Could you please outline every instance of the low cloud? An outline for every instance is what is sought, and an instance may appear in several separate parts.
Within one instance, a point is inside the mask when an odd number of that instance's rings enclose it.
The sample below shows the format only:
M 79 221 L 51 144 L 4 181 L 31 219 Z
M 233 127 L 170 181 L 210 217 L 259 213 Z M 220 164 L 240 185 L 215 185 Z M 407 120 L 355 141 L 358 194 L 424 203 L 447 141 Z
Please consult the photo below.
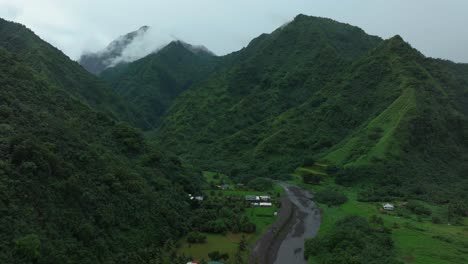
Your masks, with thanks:
M 137 60 L 146 56 L 162 48 L 175 39 L 174 37 L 167 33 L 157 29 L 153 27 L 149 27 L 146 31 L 141 29 L 137 31 L 137 36 L 129 44 L 125 46 L 121 53 L 119 57 L 112 58 L 108 61 L 109 67 L 111 67 L 123 62 L 131 62 Z

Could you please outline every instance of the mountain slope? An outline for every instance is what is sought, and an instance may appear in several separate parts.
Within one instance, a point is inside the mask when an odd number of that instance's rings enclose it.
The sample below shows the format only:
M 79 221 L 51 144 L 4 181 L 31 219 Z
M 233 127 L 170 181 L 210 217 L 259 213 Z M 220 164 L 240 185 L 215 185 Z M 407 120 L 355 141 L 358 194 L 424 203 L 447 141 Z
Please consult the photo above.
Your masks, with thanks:
M 251 179 L 255 174 L 281 178 L 302 164 L 304 159 L 311 157 L 344 167 L 349 178 L 342 181 L 352 182 L 362 179 L 368 182 L 377 181 L 388 176 L 406 183 L 404 191 L 409 194 L 418 181 L 424 182 L 425 191 L 416 194 L 440 201 L 463 193 L 457 184 L 464 179 L 464 163 L 467 159 L 467 116 L 457 95 L 466 93 L 468 86 L 445 66 L 432 59 L 428 59 L 412 48 L 398 36 L 385 41 L 366 35 L 362 30 L 326 19 L 302 16 L 269 35 L 263 35 L 251 42 L 247 48 L 229 56 L 231 67 L 181 95 L 175 102 L 156 134 L 156 139 L 168 149 L 203 167 L 222 171 L 241 180 Z
M 38 73 L 51 84 L 61 88 L 76 98 L 105 113 L 116 118 L 121 118 L 128 121 L 129 120 L 138 119 L 136 115 L 127 104 L 126 104 L 103 82 L 90 74 L 77 63 L 72 61 L 65 55 L 62 52 L 41 39 L 23 25 L 0 19 L 0 46 L 10 52 L 18 56 Z
M 380 39 L 366 35 L 362 30 L 348 25 L 343 25 L 328 19 L 312 18 L 300 15 L 292 22 L 268 35 L 263 35 L 254 40 L 244 49 L 228 57 L 232 66 L 206 81 L 201 85 L 189 90 L 177 99 L 169 115 L 164 120 L 158 134 L 161 141 L 171 149 L 175 149 L 178 153 L 194 159 L 207 160 L 205 155 L 230 162 L 231 157 L 213 154 L 218 152 L 230 154 L 238 159 L 243 155 L 246 160 L 252 159 L 252 153 L 257 145 L 267 140 L 278 131 L 271 131 L 275 118 L 304 103 L 310 98 L 315 98 L 315 104 L 319 104 L 325 99 L 315 95 L 327 84 L 336 80 L 355 57 L 378 44 Z M 197 146 L 186 151 L 178 147 L 180 143 Z M 237 144 L 229 144 L 230 139 L 242 137 Z M 296 166 L 297 161 L 287 165 L 283 170 Z M 173 131 L 177 131 L 174 137 L 170 136 Z M 286 160 L 277 167 L 287 164 Z
M 157 261 L 163 253 L 162 246 L 171 239 L 177 239 L 187 231 L 187 217 L 190 213 L 186 192 L 194 193 L 197 189 L 198 176 L 176 158 L 157 152 L 145 141 L 141 132 L 123 123 L 118 123 L 101 112 L 93 109 L 86 103 L 71 95 L 69 91 L 80 87 L 63 87 L 53 80 L 44 77 L 44 68 L 31 66 L 31 60 L 40 54 L 50 54 L 49 46 L 41 44 L 28 52 L 24 48 L 18 53 L 12 53 L 0 47 L 0 231 L 0 263 L 137 263 Z M 2 46 L 23 48 L 14 44 L 28 41 L 12 38 L 10 43 L 3 37 Z M 49 57 L 47 63 L 62 65 L 62 57 Z M 48 77 L 59 75 L 50 68 Z M 16 28 L 17 24 L 7 25 Z M 72 61 L 64 61 L 70 65 Z
M 103 51 L 94 53 L 87 53 L 82 55 L 78 61 L 85 69 L 94 74 L 98 75 L 107 68 L 110 67 L 115 66 L 115 60 L 119 58 L 127 47 L 132 43 L 135 39 L 143 37 L 147 32 L 149 28 L 148 26 L 144 26 L 139 29 L 122 36 L 111 42 Z
M 101 77 L 108 82 L 113 89 L 128 102 L 138 106 L 139 113 L 141 113 L 144 123 L 140 124 L 142 128 L 151 128 L 156 126 L 160 118 L 170 106 L 175 98 L 182 92 L 196 83 L 201 81 L 214 71 L 219 59 L 206 49 L 196 47 L 180 41 L 174 41 L 169 44 L 157 52 L 131 63 L 119 65 L 108 69 L 101 74 Z

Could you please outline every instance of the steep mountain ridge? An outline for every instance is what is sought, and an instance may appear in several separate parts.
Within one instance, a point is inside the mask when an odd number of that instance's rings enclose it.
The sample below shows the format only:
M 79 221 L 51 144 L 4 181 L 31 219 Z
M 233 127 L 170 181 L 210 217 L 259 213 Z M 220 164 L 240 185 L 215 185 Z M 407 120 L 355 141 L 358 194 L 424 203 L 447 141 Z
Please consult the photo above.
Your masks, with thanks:
M 115 66 L 116 62 L 115 60 L 119 58 L 127 47 L 132 44 L 133 41 L 138 38 L 142 38 L 147 32 L 149 30 L 149 26 L 142 26 L 137 30 L 126 34 L 118 38 L 110 43 L 103 51 L 92 53 L 88 53 L 82 54 L 78 61 L 86 70 L 96 75 L 98 75 L 107 68 Z
M 115 118 L 121 118 L 127 121 L 137 119 L 136 114 L 132 111 L 130 106 L 122 101 L 105 83 L 90 74 L 77 63 L 72 61 L 62 52 L 41 39 L 30 30 L 21 24 L 9 22 L 0 18 L 0 46 L 10 52 L 16 55 L 36 71 L 52 85 L 60 87 L 71 95 L 85 103 Z
M 147 129 L 157 127 L 160 118 L 171 105 L 174 99 L 181 93 L 190 87 L 206 78 L 215 70 L 219 62 L 219 58 L 215 56 L 207 48 L 191 45 L 181 41 L 173 41 L 158 51 L 132 63 L 124 64 L 108 69 L 101 73 L 101 77 L 109 83 L 116 93 L 123 97 L 126 101 L 138 106 L 139 113 L 141 113 L 143 122 L 139 123 L 140 127 Z
M 341 50 L 336 48 L 344 45 L 338 44 L 346 41 L 340 28 L 336 29 L 337 22 L 325 19 L 323 23 L 331 26 L 331 34 L 335 38 L 331 40 L 319 37 L 327 29 L 315 24 L 315 17 L 309 21 L 303 16 L 298 16 L 293 22 L 269 35 L 263 35 L 251 42 L 249 46 L 233 55 L 228 55 L 231 61 L 236 61 L 233 66 L 203 83 L 203 85 L 189 90 L 176 100 L 175 109 L 181 100 L 181 113 L 175 112 L 166 118 L 160 129 L 160 136 L 166 131 L 180 131 L 185 137 L 202 142 L 213 142 L 237 135 L 244 129 L 251 129 L 255 128 L 260 131 L 266 128 L 271 119 L 286 111 L 303 103 L 322 88 L 326 84 L 336 79 L 344 68 L 351 63 L 353 56 L 348 54 L 364 52 L 362 46 L 370 48 L 376 46 L 380 39 L 366 35 L 363 31 L 350 26 L 352 35 L 357 34 L 363 45 L 357 44 L 353 52 L 346 51 L 346 55 L 340 56 Z M 166 137 L 162 141 L 167 145 L 178 141 L 177 134 L 175 138 Z M 190 117 L 195 114 L 208 118 Z M 191 108 L 183 107 L 184 104 L 190 105 Z
M 246 181 L 257 175 L 281 178 L 302 164 L 304 159 L 311 157 L 345 167 L 349 182 L 359 181 L 376 182 L 388 176 L 406 184 L 401 193 L 409 194 L 417 182 L 422 182 L 426 191 L 416 195 L 439 201 L 459 195 L 462 191 L 457 184 L 464 179 L 464 164 L 467 160 L 467 118 L 464 105 L 458 95 L 466 93 L 468 87 L 458 73 L 433 59 L 426 58 L 398 36 L 384 41 L 367 35 L 360 29 L 330 20 L 299 15 L 294 21 L 270 34 L 261 35 L 242 50 L 226 57 L 231 66 L 178 96 L 154 137 L 161 145 L 201 167 L 225 172 L 238 179 Z M 442 181 L 449 188 L 440 188 Z
M 20 25 L 1 20 L 0 30 L 0 114 L 0 234 L 0 263 L 136 263 L 158 261 L 165 254 L 171 254 L 160 249 L 170 240 L 176 240 L 186 233 L 188 224 L 186 216 L 190 214 L 187 193 L 195 193 L 198 189 L 199 176 L 189 167 L 184 165 L 175 157 L 161 153 L 146 141 L 140 131 L 124 123 L 118 122 L 86 101 L 82 89 L 96 89 L 100 87 L 86 85 L 88 80 L 97 80 L 78 65 L 72 62 Z M 64 79 L 56 79 L 62 74 L 67 74 L 63 78 L 82 83 L 77 86 L 70 87 L 63 85 Z M 74 80 L 77 75 L 84 78 Z

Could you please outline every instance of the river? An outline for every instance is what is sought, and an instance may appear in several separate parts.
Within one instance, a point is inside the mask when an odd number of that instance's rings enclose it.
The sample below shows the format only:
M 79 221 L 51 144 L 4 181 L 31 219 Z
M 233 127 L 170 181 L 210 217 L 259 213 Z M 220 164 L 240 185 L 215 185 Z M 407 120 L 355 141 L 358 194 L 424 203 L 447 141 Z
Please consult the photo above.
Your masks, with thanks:
M 286 194 L 281 201 L 282 205 L 276 222 L 272 224 L 257 242 L 252 251 L 249 261 L 249 263 L 268 264 L 305 264 L 308 262 L 304 258 L 304 243 L 305 239 L 315 237 L 319 229 L 321 219 L 319 210 L 311 198 L 313 198 L 309 191 L 286 183 L 279 183 L 285 190 Z

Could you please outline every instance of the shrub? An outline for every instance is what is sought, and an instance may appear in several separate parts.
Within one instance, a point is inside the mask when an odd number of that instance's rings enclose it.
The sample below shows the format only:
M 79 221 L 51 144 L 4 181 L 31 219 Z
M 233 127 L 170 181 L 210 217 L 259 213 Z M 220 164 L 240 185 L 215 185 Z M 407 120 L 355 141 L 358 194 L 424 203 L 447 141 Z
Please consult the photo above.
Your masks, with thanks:
M 436 216 L 433 216 L 431 220 L 433 222 L 431 223 L 437 224 L 441 224 L 442 222 L 441 218 Z
M 303 164 L 303 167 L 313 166 L 315 163 L 315 159 L 312 157 L 308 157 L 304 158 L 303 162 L 302 166 Z
M 323 178 L 324 177 L 318 174 L 305 173 L 302 175 L 302 179 L 304 183 L 311 184 L 320 184 Z
M 273 186 L 271 180 L 264 178 L 257 178 L 252 180 L 248 183 L 248 187 L 257 191 L 265 191 L 270 190 Z
M 229 255 L 226 253 L 221 253 L 218 251 L 213 251 L 209 253 L 208 254 L 209 258 L 213 261 L 218 261 L 223 260 L 225 261 L 229 259 Z
M 17 239 L 15 242 L 16 249 L 19 254 L 24 257 L 31 261 L 34 261 L 38 259 L 40 255 L 40 241 L 39 237 L 35 234 L 30 234 Z
M 330 206 L 335 206 L 340 205 L 344 203 L 348 200 L 346 196 L 343 194 L 335 190 L 331 189 L 326 189 L 324 190 L 316 193 L 315 198 L 318 202 L 326 204 Z
M 408 202 L 407 206 L 406 206 L 409 210 L 418 215 L 427 216 L 431 215 L 431 210 L 423 205 L 423 204 L 417 201 L 412 201 Z
M 190 232 L 187 237 L 187 242 L 192 244 L 199 243 L 205 243 L 206 241 L 206 236 L 202 234 L 199 232 Z
M 337 165 L 329 165 L 328 167 L 327 165 L 326 172 L 327 174 L 332 176 L 336 174 L 340 169 Z
M 321 236 L 313 239 L 306 240 L 304 254 L 305 260 L 313 255 L 315 263 L 378 263 L 395 264 L 399 263 L 396 259 L 393 242 L 392 242 L 390 233 L 382 232 L 381 228 L 377 229 L 373 229 L 365 219 L 360 217 L 353 216 L 337 221 L 325 236 Z

